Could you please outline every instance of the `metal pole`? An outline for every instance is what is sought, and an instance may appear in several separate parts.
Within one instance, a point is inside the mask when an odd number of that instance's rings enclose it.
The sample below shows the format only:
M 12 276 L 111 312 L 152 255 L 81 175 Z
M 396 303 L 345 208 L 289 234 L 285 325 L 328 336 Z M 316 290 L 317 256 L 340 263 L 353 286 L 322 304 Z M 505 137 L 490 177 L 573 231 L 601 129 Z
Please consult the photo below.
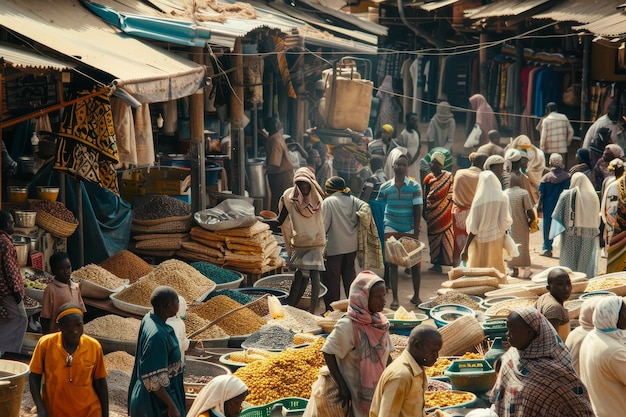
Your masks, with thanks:
M 85 251 L 84 246 L 84 238 L 83 215 L 83 193 L 81 181 L 80 180 L 75 182 L 76 187 L 78 219 L 78 229 L 79 251 L 79 261 L 80 267 L 84 266 L 85 257 L 84 254 Z

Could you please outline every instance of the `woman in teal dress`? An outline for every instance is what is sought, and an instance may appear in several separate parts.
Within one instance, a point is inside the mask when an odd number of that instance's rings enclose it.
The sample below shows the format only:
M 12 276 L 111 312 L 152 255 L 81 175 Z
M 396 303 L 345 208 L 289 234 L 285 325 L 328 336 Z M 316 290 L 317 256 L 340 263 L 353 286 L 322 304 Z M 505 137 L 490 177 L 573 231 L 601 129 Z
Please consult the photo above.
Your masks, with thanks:
M 129 388 L 128 412 L 131 417 L 155 417 L 159 416 L 176 417 L 185 416 L 185 398 L 183 382 L 184 374 L 184 367 L 177 337 L 173 328 L 166 324 L 167 319 L 176 315 L 179 308 L 179 302 L 178 295 L 172 287 L 160 286 L 152 294 L 150 300 L 155 313 L 147 313 L 141 321 L 133 371 Z

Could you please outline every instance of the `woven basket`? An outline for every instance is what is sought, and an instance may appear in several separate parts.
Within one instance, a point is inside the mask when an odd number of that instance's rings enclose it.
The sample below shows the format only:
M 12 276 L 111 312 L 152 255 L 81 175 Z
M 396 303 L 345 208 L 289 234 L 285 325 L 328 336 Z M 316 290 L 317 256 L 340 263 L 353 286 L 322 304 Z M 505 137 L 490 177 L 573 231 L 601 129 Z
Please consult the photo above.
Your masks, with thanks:
M 166 223 L 181 221 L 190 221 L 192 218 L 192 214 L 182 216 L 175 216 L 167 217 L 159 219 L 147 220 L 141 220 L 133 218 L 131 223 L 141 226 L 151 226 L 160 225 Z
M 463 316 L 439 329 L 442 336 L 443 342 L 442 347 L 439 352 L 439 356 L 446 356 L 461 355 L 468 351 L 473 351 L 476 345 L 480 344 L 485 337 L 484 332 L 482 327 L 476 318 L 471 316 Z
M 42 210 L 38 210 L 36 218 L 36 224 L 40 227 L 49 232 L 56 237 L 61 238 L 66 238 L 72 235 L 78 227 L 78 223 L 70 223 L 63 220 L 57 218 L 46 212 Z
M 149 239 L 135 242 L 135 248 L 141 250 L 177 250 L 181 248 L 182 239 Z
M 137 233 L 148 233 L 152 234 L 159 233 L 165 234 L 170 233 L 180 233 L 189 232 L 191 228 L 192 224 L 192 219 L 186 220 L 180 220 L 168 222 L 150 226 L 139 225 L 135 223 L 131 224 L 131 231 Z
M 324 318 L 320 320 L 317 323 L 322 329 L 324 333 L 329 334 L 332 332 L 337 322 L 337 320 L 327 319 L 328 318 Z
M 349 300 L 347 299 L 341 299 L 343 300 L 338 300 L 331 303 L 330 302 L 330 306 L 334 309 L 332 310 L 346 312 L 349 305 Z

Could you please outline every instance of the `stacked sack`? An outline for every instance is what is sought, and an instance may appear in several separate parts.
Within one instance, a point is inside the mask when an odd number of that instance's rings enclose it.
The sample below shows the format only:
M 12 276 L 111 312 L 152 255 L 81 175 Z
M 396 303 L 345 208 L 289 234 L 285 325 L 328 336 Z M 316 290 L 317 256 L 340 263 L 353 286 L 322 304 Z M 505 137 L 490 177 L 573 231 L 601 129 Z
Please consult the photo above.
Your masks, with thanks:
M 163 195 L 153 197 L 142 206 L 134 210 L 131 228 L 132 237 L 134 241 L 129 247 L 131 251 L 140 255 L 163 257 L 172 257 L 182 246 L 182 242 L 188 240 L 192 222 L 191 206 L 187 203 L 172 197 Z
M 450 270 L 448 273 L 449 280 L 442 283 L 440 289 L 436 292 L 440 295 L 450 292 L 458 292 L 469 295 L 484 296 L 486 292 L 492 291 L 497 289 L 502 285 L 507 284 L 507 276 L 496 269 L 491 267 L 483 268 L 477 268 L 457 267 Z

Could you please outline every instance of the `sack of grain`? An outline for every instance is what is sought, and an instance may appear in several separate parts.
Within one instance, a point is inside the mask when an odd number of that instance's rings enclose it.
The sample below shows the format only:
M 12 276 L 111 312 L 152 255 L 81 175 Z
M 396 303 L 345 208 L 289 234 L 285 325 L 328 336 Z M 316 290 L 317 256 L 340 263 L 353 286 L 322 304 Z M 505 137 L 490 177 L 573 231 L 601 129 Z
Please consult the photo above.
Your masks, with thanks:
M 487 267 L 481 268 L 475 267 L 471 268 L 467 267 L 457 267 L 451 269 L 448 273 L 449 280 L 454 280 L 463 277 L 489 276 L 498 278 L 498 279 L 501 284 L 506 283 L 506 274 L 504 274 L 492 267 Z
M 479 276 L 475 277 L 464 277 L 453 280 L 450 280 L 442 282 L 441 287 L 446 288 L 460 288 L 478 286 L 485 286 L 498 287 L 499 283 L 497 277 L 485 276 Z
M 476 345 L 480 344 L 483 340 L 485 336 L 482 327 L 476 318 L 471 316 L 463 316 L 439 329 L 443 340 L 442 347 L 439 352 L 439 356 L 448 356 L 461 355 L 468 351 L 473 351 Z

